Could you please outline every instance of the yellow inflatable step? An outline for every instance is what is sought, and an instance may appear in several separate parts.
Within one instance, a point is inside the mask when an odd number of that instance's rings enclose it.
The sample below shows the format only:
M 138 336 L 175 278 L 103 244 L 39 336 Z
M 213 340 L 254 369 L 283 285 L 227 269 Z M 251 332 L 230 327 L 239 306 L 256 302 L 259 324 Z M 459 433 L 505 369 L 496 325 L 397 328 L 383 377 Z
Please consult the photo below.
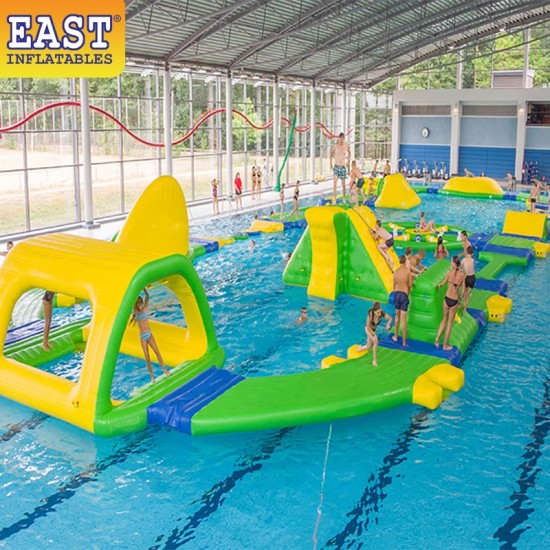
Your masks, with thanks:
M 346 359 L 334 355 L 330 355 L 330 356 L 324 358 L 321 363 L 321 369 L 324 369 L 329 368 L 332 366 L 346 361 Z
M 268 233 L 281 232 L 285 229 L 283 223 L 279 222 L 264 220 L 254 220 L 254 221 L 249 229 L 251 231 L 260 231 L 264 233 Z
M 495 295 L 487 300 L 487 307 L 489 314 L 488 320 L 491 322 L 503 323 L 505 320 L 507 315 L 511 312 L 512 306 L 512 299 L 504 297 L 499 295 Z
M 535 242 L 533 246 L 533 249 L 537 258 L 546 258 L 550 249 L 550 244 L 545 243 L 541 242 Z
M 546 214 L 541 214 L 526 212 L 507 211 L 503 229 L 503 234 L 509 234 L 543 239 L 546 234 L 546 224 L 547 218 Z

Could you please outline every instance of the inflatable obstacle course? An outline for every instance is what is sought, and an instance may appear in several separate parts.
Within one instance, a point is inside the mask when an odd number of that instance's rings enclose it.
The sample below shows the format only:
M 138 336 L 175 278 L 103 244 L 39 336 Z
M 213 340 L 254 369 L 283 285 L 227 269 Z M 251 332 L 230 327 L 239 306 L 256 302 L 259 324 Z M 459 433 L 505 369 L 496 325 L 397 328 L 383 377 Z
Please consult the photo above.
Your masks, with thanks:
M 543 214 L 524 212 L 507 211 L 502 234 L 507 235 L 525 237 L 532 237 L 538 239 L 545 239 L 547 235 L 547 216 Z
M 189 247 L 186 204 L 180 185 L 172 177 L 164 176 L 152 182 L 136 203 L 115 243 L 64 234 L 54 234 L 31 238 L 19 244 L 6 258 L 0 270 L 0 334 L 3 353 L 0 357 L 0 394 L 100 435 L 109 436 L 145 428 L 147 424 L 146 407 L 178 387 L 202 370 L 223 363 L 224 355 L 216 340 L 213 323 L 203 287 L 187 255 Z M 39 368 L 46 356 L 34 361 L 19 354 L 19 360 L 13 358 L 11 346 L 4 346 L 9 320 L 15 303 L 25 290 L 32 287 L 45 288 L 90 301 L 93 314 L 88 326 L 79 328 L 84 351 L 80 375 L 76 381 L 60 377 Z M 143 359 L 138 327 L 127 325 L 136 299 L 143 287 L 161 280 L 173 291 L 185 313 L 187 327 L 183 328 L 151 320 L 150 325 L 167 364 L 175 368 L 169 377 L 162 377 L 138 395 L 122 403 L 113 402 L 110 395 L 115 366 L 119 352 Z M 70 352 L 76 339 L 51 332 L 54 351 Z
M 439 192 L 440 194 L 457 196 L 483 198 L 495 199 L 502 198 L 505 194 L 498 182 L 492 178 L 486 177 L 454 177 L 449 180 Z
M 421 200 L 401 173 L 396 173 L 384 177 L 383 186 L 375 203 L 375 207 L 380 208 L 403 209 L 408 210 L 420 204 Z
M 339 207 L 311 207 L 306 213 L 308 227 L 297 246 L 283 274 L 283 281 L 287 284 L 308 287 L 308 294 L 332 300 L 342 294 L 348 294 L 364 298 L 386 302 L 393 287 L 393 274 L 385 259 L 377 247 L 377 243 L 372 235 L 371 230 L 375 222 L 374 214 L 366 207 L 345 210 Z M 398 258 L 393 250 L 389 250 L 394 266 L 398 266 Z

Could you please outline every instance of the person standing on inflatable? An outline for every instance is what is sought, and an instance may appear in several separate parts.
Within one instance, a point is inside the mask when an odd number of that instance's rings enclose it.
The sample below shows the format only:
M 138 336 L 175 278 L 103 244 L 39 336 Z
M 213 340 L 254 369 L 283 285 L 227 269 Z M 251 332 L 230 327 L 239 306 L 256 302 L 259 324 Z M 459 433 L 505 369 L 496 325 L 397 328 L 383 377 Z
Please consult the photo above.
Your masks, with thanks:
M 336 143 L 332 147 L 330 153 L 330 166 L 333 171 L 333 204 L 336 204 L 337 188 L 337 182 L 339 178 L 342 183 L 342 193 L 345 200 L 346 194 L 346 187 L 345 180 L 350 167 L 351 152 L 349 144 L 346 144 L 344 140 L 345 134 L 341 132 Z
M 140 332 L 139 336 L 147 366 L 152 382 L 156 381 L 155 380 L 150 358 L 149 347 L 154 351 L 161 366 L 162 371 L 169 376 L 169 372 L 166 368 L 164 362 L 149 325 L 148 318 L 148 313 L 149 295 L 147 289 L 144 289 L 145 297 L 145 301 L 140 295 L 136 301 L 134 307 L 131 321 L 137 324 Z

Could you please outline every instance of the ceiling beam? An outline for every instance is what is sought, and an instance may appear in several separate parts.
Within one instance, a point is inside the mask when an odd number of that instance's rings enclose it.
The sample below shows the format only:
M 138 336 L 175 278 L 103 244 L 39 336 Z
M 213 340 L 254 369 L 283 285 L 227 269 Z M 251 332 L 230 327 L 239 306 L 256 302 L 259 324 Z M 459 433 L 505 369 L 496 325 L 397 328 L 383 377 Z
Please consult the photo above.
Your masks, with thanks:
M 342 5 L 342 0 L 330 0 L 323 4 L 318 5 L 305 13 L 300 15 L 298 19 L 293 22 L 281 25 L 278 30 L 272 33 L 266 37 L 251 44 L 248 49 L 233 60 L 230 64 L 230 68 L 234 68 L 247 59 L 260 52 L 274 43 L 287 38 L 292 35 L 305 30 L 313 26 L 317 26 L 322 25 L 326 17 L 332 14 L 336 5 Z M 358 0 L 353 0 L 343 5 L 344 12 L 356 9 L 355 5 Z
M 232 10 L 226 14 L 219 18 L 214 18 L 191 35 L 187 37 L 168 53 L 166 57 L 167 61 L 174 60 L 176 57 L 187 49 L 197 44 L 223 28 L 232 24 L 259 8 L 266 6 L 272 0 L 238 0 L 232 4 Z
M 525 13 L 521 9 L 522 16 L 520 20 L 514 21 L 506 21 L 505 18 L 492 22 L 489 28 L 482 31 L 474 31 L 475 27 L 469 29 L 469 34 L 459 38 L 454 38 L 450 37 L 450 41 L 455 45 L 455 49 L 465 46 L 481 38 L 483 38 L 499 33 L 501 25 L 506 24 L 509 30 L 516 29 L 520 30 L 523 27 L 530 26 L 534 23 L 550 20 L 550 8 L 540 13 L 529 12 Z M 366 82 L 369 87 L 377 84 L 421 62 L 445 53 L 449 53 L 446 43 L 411 60 L 400 63 L 394 68 L 371 80 Z M 350 83 L 360 75 L 376 69 L 377 67 L 366 67 L 353 74 L 349 75 L 346 79 Z M 410 48 L 401 55 L 409 53 L 414 49 Z
M 391 44 L 394 39 L 404 35 L 410 24 L 406 23 L 395 28 L 389 33 L 380 32 L 367 45 L 356 52 L 353 56 L 345 58 L 342 57 L 337 61 L 327 66 L 321 71 L 315 75 L 315 79 L 321 78 L 325 75 L 345 64 L 352 62 L 363 57 L 372 51 L 376 51 L 379 47 L 379 43 L 383 40 L 386 45 Z M 434 25 L 444 22 L 449 19 L 451 15 L 455 18 L 463 15 L 472 11 L 472 4 L 465 3 L 461 5 L 461 9 L 445 10 L 436 14 L 431 18 L 427 19 L 419 26 L 415 29 L 415 33 L 419 34 L 430 29 Z M 435 40 L 441 40 L 446 34 L 438 34 L 436 39 L 433 35 L 429 35 L 425 40 L 432 42 Z M 481 3 L 475 3 L 476 8 L 495 3 L 491 0 L 487 0 Z M 476 18 L 475 22 L 479 25 L 480 21 Z M 469 24 L 472 20 L 467 21 Z M 453 29 L 453 33 L 457 31 Z
M 349 37 L 357 35 L 376 26 L 376 23 L 369 19 L 369 16 L 378 16 L 380 12 L 378 7 L 374 6 L 372 12 L 364 16 L 360 24 L 353 26 L 343 37 L 341 32 L 334 33 L 329 39 L 324 41 L 322 45 L 310 49 L 290 59 L 277 71 L 281 74 L 286 72 L 292 67 L 315 54 L 332 49 L 340 43 L 344 41 L 349 41 Z M 389 11 L 387 17 L 395 18 L 414 9 L 405 3 L 400 3 L 395 5 L 396 11 Z M 439 1 L 437 0 L 426 0 L 423 5 L 427 5 Z M 384 34 L 385 29 L 378 34 Z

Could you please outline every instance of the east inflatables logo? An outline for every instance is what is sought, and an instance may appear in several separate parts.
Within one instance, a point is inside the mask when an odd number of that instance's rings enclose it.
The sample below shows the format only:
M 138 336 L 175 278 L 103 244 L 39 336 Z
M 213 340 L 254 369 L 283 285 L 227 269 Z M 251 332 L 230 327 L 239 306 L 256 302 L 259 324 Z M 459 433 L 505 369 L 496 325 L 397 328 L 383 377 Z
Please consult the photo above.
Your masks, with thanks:
M 31 77 L 56 77 L 73 78 L 114 77 L 121 73 L 125 65 L 125 4 L 123 0 L 95 0 L 91 2 L 63 1 L 56 3 L 44 0 L 19 0 L 15 2 L 3 2 L 0 6 L 0 78 Z

